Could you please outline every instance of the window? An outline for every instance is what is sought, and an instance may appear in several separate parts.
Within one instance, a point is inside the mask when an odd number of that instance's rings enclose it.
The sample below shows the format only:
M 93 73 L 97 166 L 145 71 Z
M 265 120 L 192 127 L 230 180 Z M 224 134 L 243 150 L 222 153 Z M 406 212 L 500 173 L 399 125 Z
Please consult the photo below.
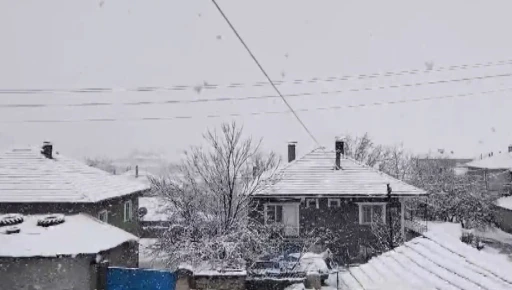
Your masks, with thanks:
M 266 222 L 267 224 L 278 223 L 282 223 L 283 221 L 283 206 L 281 205 L 266 205 Z
M 108 223 L 108 211 L 106 210 L 101 210 L 98 214 L 98 219 L 104 222 Z
M 133 215 L 132 202 L 131 200 L 124 202 L 124 220 L 125 222 L 130 221 L 133 219 Z
M 334 207 L 340 207 L 340 199 L 328 199 L 328 206 L 329 208 Z
M 363 203 L 359 204 L 359 220 L 360 224 L 371 224 L 377 222 L 385 222 L 385 203 Z
M 314 198 L 307 198 L 306 201 L 306 208 L 311 208 L 316 207 L 317 209 L 319 208 L 318 199 Z

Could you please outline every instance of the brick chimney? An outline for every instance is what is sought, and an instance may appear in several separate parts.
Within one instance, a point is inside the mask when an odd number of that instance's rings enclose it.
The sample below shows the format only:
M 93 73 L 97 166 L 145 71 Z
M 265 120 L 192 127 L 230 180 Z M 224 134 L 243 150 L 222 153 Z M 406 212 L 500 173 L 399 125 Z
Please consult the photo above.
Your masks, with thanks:
M 297 142 L 293 141 L 288 143 L 288 162 L 291 162 L 295 160 L 296 158 L 296 146 Z
M 337 137 L 336 136 L 335 145 L 336 159 L 335 157 L 336 165 L 336 170 L 342 169 L 341 168 L 341 159 L 342 157 L 345 153 L 345 143 L 343 138 Z
M 46 158 L 51 159 L 53 159 L 53 147 L 51 142 L 47 141 L 45 141 L 41 149 L 41 154 L 43 154 Z

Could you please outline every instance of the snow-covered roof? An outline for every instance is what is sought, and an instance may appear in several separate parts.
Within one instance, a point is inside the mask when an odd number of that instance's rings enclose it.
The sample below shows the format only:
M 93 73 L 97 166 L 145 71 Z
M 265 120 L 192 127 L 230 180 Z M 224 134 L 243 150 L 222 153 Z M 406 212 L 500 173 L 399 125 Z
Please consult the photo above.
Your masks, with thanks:
M 507 289 L 512 289 L 512 263 L 507 263 L 493 255 L 485 252 L 479 251 L 455 238 L 444 236 L 439 236 L 431 232 L 427 232 L 424 237 L 418 237 L 391 251 L 373 258 L 367 263 L 356 267 L 352 267 L 340 273 L 340 279 L 344 287 L 349 290 L 384 289 L 448 289 L 459 290 L 486 289 L 490 290 Z M 391 284 L 395 284 L 395 288 L 382 288 L 378 285 Z
M 143 207 L 147 209 L 147 214 L 140 218 L 141 221 L 168 221 L 171 216 L 166 206 L 165 202 L 162 198 L 155 196 L 149 197 L 139 197 L 139 208 Z
M 114 248 L 126 242 L 139 240 L 135 236 L 116 227 L 110 225 L 88 215 L 83 214 L 65 216 L 65 222 L 48 227 L 42 227 L 37 225 L 38 220 L 48 215 L 38 215 L 24 216 L 24 221 L 20 224 L 14 225 L 20 229 L 20 233 L 8 234 L 4 234 L 8 226 L 0 227 L 0 257 L 54 257 L 58 255 L 94 254 Z
M 70 202 L 89 203 L 127 195 L 142 191 L 148 190 L 149 186 L 137 181 L 132 181 L 120 176 L 116 176 L 109 173 L 56 153 L 53 154 L 53 159 L 49 159 L 40 153 L 40 148 L 25 148 L 23 149 L 13 149 L 0 153 L 0 202 L 9 203 L 21 203 Z
M 392 189 L 393 195 L 421 195 L 427 193 L 420 189 L 405 183 L 368 166 L 362 164 L 352 159 L 345 157 L 341 157 L 341 170 L 335 170 L 335 152 L 327 150 L 323 148 L 318 148 L 304 156 L 286 165 L 277 175 L 277 182 L 258 193 L 258 195 L 283 196 L 330 195 L 341 196 L 364 196 L 368 195 L 383 196 L 387 194 L 387 184 L 389 183 Z
M 512 169 L 512 153 L 506 152 L 487 157 L 479 160 L 472 161 L 466 164 L 467 167 L 485 169 Z
M 128 178 L 128 179 L 138 181 L 143 183 L 147 185 L 150 185 L 150 178 L 156 178 L 156 175 L 146 170 L 142 169 L 139 168 L 138 173 L 138 175 L 136 175 L 136 170 L 132 169 L 123 173 L 122 176 Z
M 499 198 L 496 202 L 496 205 L 502 208 L 509 209 L 507 210 L 512 210 L 512 196 L 506 196 L 508 197 L 503 197 Z

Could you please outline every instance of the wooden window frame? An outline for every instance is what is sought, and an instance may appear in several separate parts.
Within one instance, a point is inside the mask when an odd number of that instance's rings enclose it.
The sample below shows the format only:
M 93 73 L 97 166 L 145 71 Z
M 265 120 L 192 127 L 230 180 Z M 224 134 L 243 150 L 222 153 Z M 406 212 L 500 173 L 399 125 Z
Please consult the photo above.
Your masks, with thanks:
M 269 204 L 265 204 L 264 211 L 264 219 L 265 225 L 280 224 L 284 224 L 284 218 L 283 214 L 284 208 L 283 209 L 284 204 L 280 203 L 267 203 Z M 281 214 L 281 220 L 280 222 L 276 222 L 276 221 L 269 223 L 268 218 L 268 207 L 271 206 L 280 206 L 282 207 Z M 276 209 L 275 213 L 276 215 L 277 210 Z M 276 218 L 274 215 L 274 221 Z
M 314 207 L 310 206 L 309 202 L 311 201 L 315 201 L 315 205 L 314 208 L 319 209 L 319 198 L 306 198 L 305 200 L 306 208 L 312 208 Z
M 359 207 L 359 224 L 362 225 L 372 225 L 374 221 L 368 222 L 364 222 L 363 220 L 364 216 L 363 211 L 363 206 L 372 206 L 371 214 L 373 218 L 373 206 L 381 206 L 382 214 L 382 222 L 385 223 L 386 221 L 386 212 L 387 202 L 359 202 L 361 203 L 357 203 Z
M 102 221 L 103 222 L 108 223 L 108 210 L 102 210 L 98 212 L 98 219 Z M 106 218 L 104 219 L 106 220 L 104 220 L 100 217 L 104 214 Z
M 123 218 L 124 222 L 128 222 L 133 220 L 133 204 L 132 200 L 127 200 L 129 201 L 125 201 L 123 205 Z M 127 215 L 127 207 L 129 204 L 129 210 Z
M 341 199 L 339 198 L 328 198 L 328 207 L 331 208 L 337 208 L 341 207 Z M 336 205 L 335 206 L 331 206 L 331 202 L 332 202 L 335 201 L 336 203 Z

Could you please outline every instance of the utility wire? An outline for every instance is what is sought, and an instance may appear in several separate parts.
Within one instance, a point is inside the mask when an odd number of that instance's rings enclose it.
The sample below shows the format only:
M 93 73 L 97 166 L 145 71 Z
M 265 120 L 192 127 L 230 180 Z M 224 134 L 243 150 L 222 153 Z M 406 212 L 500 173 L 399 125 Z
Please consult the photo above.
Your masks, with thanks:
M 410 99 L 406 99 L 391 101 L 365 103 L 350 105 L 307 108 L 295 110 L 301 112 L 310 112 L 324 110 L 336 110 L 350 108 L 364 108 L 382 106 L 387 106 L 436 100 L 460 98 L 482 95 L 487 95 L 501 92 L 512 91 L 512 87 L 503 89 L 461 94 L 439 96 Z M 106 122 L 129 121 L 168 121 L 184 119 L 192 119 L 200 117 L 198 116 L 182 115 L 184 116 L 158 117 L 128 118 L 123 119 L 111 118 L 102 118 L 73 120 L 61 120 L 57 119 L 53 120 L 31 120 L 9 121 L 0 121 L 0 123 L 65 123 L 88 122 Z M 205 118 L 236 117 L 246 116 L 250 115 L 252 116 L 276 114 L 284 114 L 292 112 L 290 111 L 263 111 L 259 112 L 254 112 L 246 114 L 235 113 L 220 115 L 213 115 L 199 116 Z
M 160 86 L 152 86 L 148 87 L 144 86 L 129 88 L 118 88 L 96 87 L 69 89 L 0 89 L 0 94 L 19 94 L 23 95 L 40 94 L 63 94 L 92 93 L 106 93 L 129 92 L 181 91 L 192 90 L 199 92 L 203 90 L 225 89 L 251 87 L 261 87 L 269 85 L 269 82 L 261 82 L 244 83 L 214 84 L 205 83 L 198 85 L 182 85 Z M 467 70 L 477 68 L 511 65 L 512 60 L 505 60 L 503 61 L 457 65 L 440 67 L 430 70 L 427 69 L 423 70 L 414 69 L 410 70 L 403 70 L 371 73 L 367 74 L 321 77 L 315 77 L 306 79 L 284 80 L 272 80 L 273 84 L 277 86 L 284 85 L 297 85 L 310 84 L 324 82 L 330 82 L 354 80 L 371 79 L 380 77 L 384 77 L 408 75 L 425 74 L 436 72 L 462 70 Z
M 206 98 L 202 98 L 183 100 L 143 101 L 127 102 L 93 102 L 69 104 L 54 104 L 32 103 L 18 103 L 0 104 L 0 108 L 32 108 L 55 107 L 85 107 L 108 106 L 116 105 L 131 106 L 154 105 L 177 104 L 203 103 L 210 102 L 239 101 L 257 100 L 262 99 L 280 98 L 282 96 L 274 95 L 263 95 L 259 96 L 237 97 Z M 309 96 L 328 95 L 358 92 L 374 91 L 379 90 L 404 88 L 409 87 L 416 87 L 441 84 L 463 82 L 478 80 L 482 80 L 498 78 L 511 77 L 512 73 L 506 73 L 506 74 L 479 76 L 446 80 L 446 79 L 431 81 L 410 83 L 389 85 L 387 86 L 379 86 L 360 88 L 352 88 L 341 90 L 314 92 L 307 92 L 288 94 L 281 94 L 285 97 L 298 97 Z
M 217 0 L 212 0 L 212 2 L 230 27 L 241 43 L 245 48 L 251 57 L 257 65 L 266 78 L 273 88 L 293 114 L 298 121 L 305 130 L 316 144 L 319 146 L 321 145 L 319 143 L 312 133 L 300 118 L 279 90 L 265 70 L 240 35 L 216 1 Z

